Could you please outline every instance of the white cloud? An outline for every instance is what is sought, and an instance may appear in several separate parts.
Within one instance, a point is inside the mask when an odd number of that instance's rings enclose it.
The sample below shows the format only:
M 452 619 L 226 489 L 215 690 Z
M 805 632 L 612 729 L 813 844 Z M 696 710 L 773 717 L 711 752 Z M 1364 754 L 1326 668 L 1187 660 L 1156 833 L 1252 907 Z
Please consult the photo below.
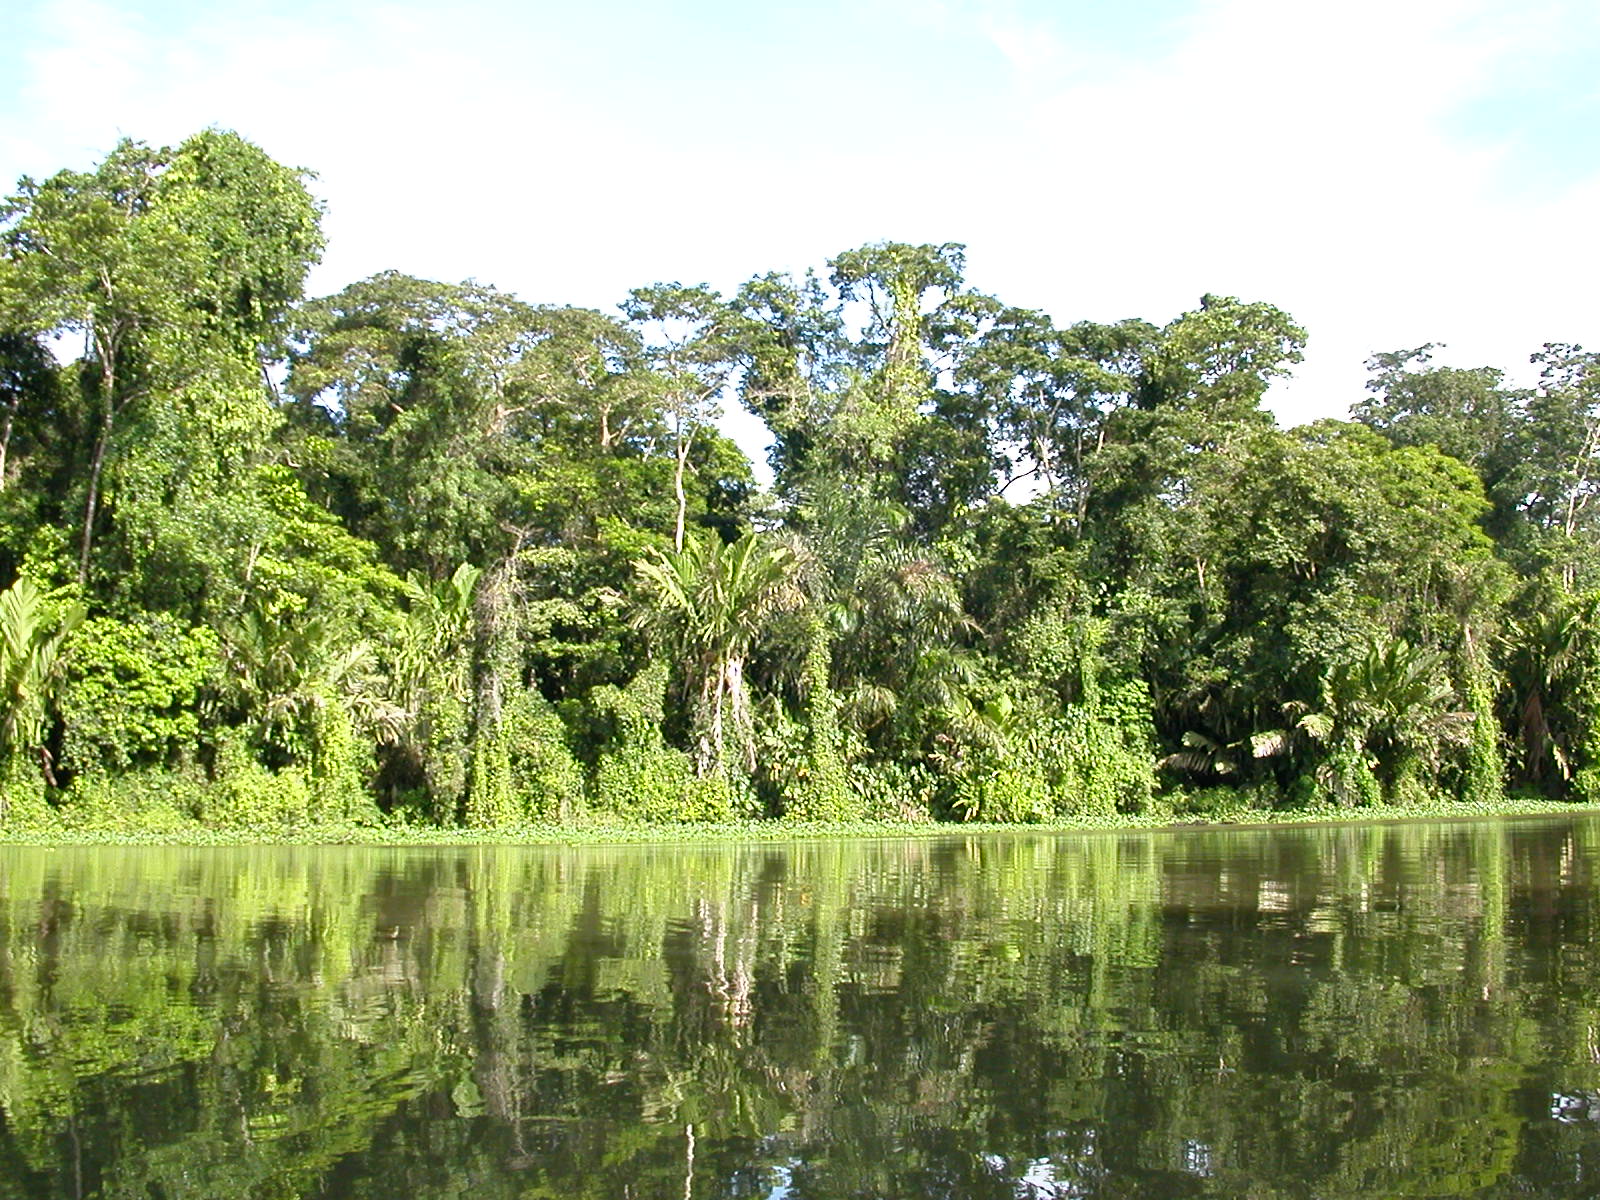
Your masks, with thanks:
M 979 28 L 1025 85 L 1063 69 L 1068 61 L 1067 48 L 1048 23 L 1042 20 L 1025 18 L 1017 12 L 1013 4 L 989 4 L 980 9 L 977 18 Z
M 1590 228 L 1598 176 L 1562 193 L 1540 195 L 1506 189 L 1501 148 L 1460 142 L 1447 133 L 1452 115 L 1488 87 L 1518 42 L 1507 38 L 1493 10 L 1458 4 L 1358 0 L 1340 5 L 1286 5 L 1273 0 L 1228 0 L 1210 7 L 1172 54 L 1108 78 L 1065 84 L 1022 116 L 1012 147 L 1035 146 L 1033 155 L 1017 154 L 1012 172 L 1043 220 L 1015 220 L 974 238 L 973 265 L 1004 291 L 1068 316 L 1171 315 L 1209 289 L 1273 301 L 1293 312 L 1312 332 L 1307 362 L 1293 384 L 1278 389 L 1274 402 L 1289 420 L 1337 411 L 1361 394 L 1361 361 L 1370 352 L 1435 339 L 1449 342 L 1457 357 L 1511 366 L 1547 339 L 1579 339 L 1592 332 L 1596 309 L 1588 285 L 1600 260 Z

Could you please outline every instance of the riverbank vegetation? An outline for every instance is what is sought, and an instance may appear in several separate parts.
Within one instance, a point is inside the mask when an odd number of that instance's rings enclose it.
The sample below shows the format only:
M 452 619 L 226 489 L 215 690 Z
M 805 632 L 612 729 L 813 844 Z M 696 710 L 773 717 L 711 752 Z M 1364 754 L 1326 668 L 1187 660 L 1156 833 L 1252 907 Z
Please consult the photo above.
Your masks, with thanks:
M 304 282 L 323 245 L 309 180 L 233 134 L 210 129 L 169 150 L 126 141 L 95 167 L 21 183 L 0 211 L 0 638 L 0 826 L 122 830 L 390 825 L 499 829 L 732 820 L 1091 822 L 1150 814 L 1415 807 L 1443 795 L 1492 806 L 1507 789 L 1568 804 L 1600 799 L 1600 575 L 1593 500 L 1600 477 L 1600 359 L 1572 344 L 1543 346 L 1533 387 L 1513 387 L 1499 369 L 1437 366 L 1428 346 L 1377 355 L 1352 419 L 1278 429 L 1262 396 L 1300 360 L 1307 333 L 1270 303 L 1209 295 L 1177 317 L 1062 323 L 969 288 L 960 246 L 878 243 L 843 252 L 802 277 L 758 274 L 725 295 L 705 285 L 643 285 L 607 314 L 386 272 L 313 300 Z M 735 405 L 762 419 L 772 436 L 770 490 L 716 422 Z

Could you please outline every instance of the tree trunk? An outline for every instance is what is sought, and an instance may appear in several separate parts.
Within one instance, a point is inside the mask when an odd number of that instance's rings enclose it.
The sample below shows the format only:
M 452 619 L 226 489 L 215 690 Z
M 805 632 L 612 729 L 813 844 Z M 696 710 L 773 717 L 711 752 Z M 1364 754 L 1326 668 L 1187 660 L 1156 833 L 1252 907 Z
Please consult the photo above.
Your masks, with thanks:
M 738 740 L 740 757 L 746 771 L 753 774 L 756 762 L 752 723 L 749 712 L 744 677 L 744 662 L 742 657 L 732 657 L 727 664 L 727 676 L 732 723 L 735 736 Z
M 13 432 L 14 422 L 20 402 L 20 391 L 7 407 L 3 428 L 0 432 L 0 490 L 4 490 L 6 486 L 6 471 L 8 455 L 9 442 Z
M 686 508 L 686 494 L 684 486 L 684 478 L 690 442 L 684 434 L 684 424 L 681 416 L 677 424 L 677 443 L 675 459 L 674 492 L 676 503 L 675 538 L 675 550 L 681 553 L 684 547 Z
M 1521 714 L 1522 733 L 1526 756 L 1524 767 L 1527 778 L 1536 784 L 1542 782 L 1549 743 L 1549 727 L 1545 715 L 1542 693 L 1536 688 L 1529 691 L 1523 702 Z
M 94 526 L 98 509 L 100 481 L 110 438 L 113 431 L 115 410 L 113 398 L 108 392 L 105 398 L 101 427 L 91 460 L 80 549 L 80 561 L 77 581 L 80 586 L 86 584 L 94 534 Z

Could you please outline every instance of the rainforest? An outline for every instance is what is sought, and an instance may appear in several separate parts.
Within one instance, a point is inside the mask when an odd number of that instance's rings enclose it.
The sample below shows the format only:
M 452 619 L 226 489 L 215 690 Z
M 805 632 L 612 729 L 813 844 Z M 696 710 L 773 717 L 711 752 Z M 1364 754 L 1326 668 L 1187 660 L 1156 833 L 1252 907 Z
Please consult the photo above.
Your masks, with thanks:
M 1178 315 L 1058 321 L 969 287 L 962 246 L 877 242 L 843 251 L 805 274 L 759 273 L 728 291 L 671 281 L 637 287 L 606 312 L 385 272 L 316 298 L 305 282 L 324 245 L 312 179 L 233 133 L 211 128 L 165 150 L 125 140 L 98 164 L 19 182 L 0 215 L 0 831 L 399 828 L 502 830 L 758 820 L 1053 823 L 1494 804 L 1507 795 L 1576 804 L 1600 800 L 1600 567 L 1593 500 L 1600 485 L 1600 356 L 1567 343 L 1532 348 L 1529 366 L 1444 367 L 1430 345 L 1373 352 L 1366 394 L 1333 398 L 1351 417 L 1280 429 L 1263 398 L 1301 360 L 1307 332 L 1270 302 L 1209 294 Z M 744 411 L 768 431 L 770 486 L 724 430 L 723 415 Z

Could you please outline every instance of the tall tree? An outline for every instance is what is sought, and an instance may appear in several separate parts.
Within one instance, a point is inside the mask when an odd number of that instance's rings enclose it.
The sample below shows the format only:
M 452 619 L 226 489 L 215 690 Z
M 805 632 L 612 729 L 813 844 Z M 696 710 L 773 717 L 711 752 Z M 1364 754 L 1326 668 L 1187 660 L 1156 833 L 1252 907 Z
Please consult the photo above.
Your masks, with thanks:
M 719 400 L 736 368 L 735 310 L 707 285 L 687 286 L 674 282 L 633 289 L 621 310 L 640 332 L 646 363 L 654 371 L 663 409 L 670 423 L 673 441 L 674 548 L 684 551 L 688 499 L 684 483 L 695 441 L 720 413 Z
M 1370 396 L 1355 406 L 1354 417 L 1402 445 L 1431 445 L 1480 471 L 1491 491 L 1508 465 L 1507 456 L 1516 416 L 1517 394 L 1505 387 L 1503 372 L 1487 367 L 1465 369 L 1432 365 L 1434 352 L 1443 347 L 1430 343 L 1413 349 L 1377 354 L 1368 360 Z
M 1523 419 L 1516 431 L 1512 453 L 1514 462 L 1500 488 L 1508 503 L 1515 505 L 1535 532 L 1535 559 L 1526 566 L 1556 565 L 1568 590 L 1600 582 L 1600 529 L 1598 525 L 1600 488 L 1600 355 L 1570 344 L 1548 344 L 1531 359 L 1541 369 L 1538 385 L 1526 399 Z
M 281 166 L 235 134 L 207 130 L 172 150 L 154 150 L 126 139 L 91 172 L 64 171 L 41 183 L 25 178 L 0 211 L 0 320 L 11 330 L 53 337 L 76 335 L 84 340 L 85 383 L 94 411 L 93 438 L 83 470 L 77 575 L 86 583 L 102 506 L 103 480 L 121 423 L 136 406 L 159 402 L 225 360 L 245 363 L 257 375 L 321 247 L 317 206 L 306 190 L 304 173 Z
M 994 436 L 1012 465 L 998 491 L 1009 495 L 1012 484 L 1033 478 L 1055 507 L 1067 513 L 1080 527 L 1088 506 L 1090 489 L 1089 460 L 1105 439 L 1107 418 L 1116 409 L 1129 403 L 1145 373 L 1145 361 L 1160 332 L 1146 321 L 1128 320 L 1109 325 L 1081 322 L 1059 330 L 1044 313 L 1009 308 L 1003 312 L 958 367 L 958 380 L 975 391 L 991 407 Z

